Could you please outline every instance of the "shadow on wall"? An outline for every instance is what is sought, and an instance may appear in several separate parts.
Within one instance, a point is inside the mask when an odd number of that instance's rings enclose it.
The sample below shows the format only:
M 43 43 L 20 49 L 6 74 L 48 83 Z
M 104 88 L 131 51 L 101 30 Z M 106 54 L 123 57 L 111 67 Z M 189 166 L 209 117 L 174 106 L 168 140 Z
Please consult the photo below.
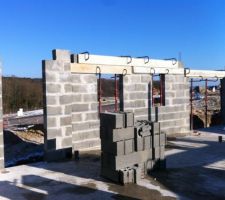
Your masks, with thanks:
M 203 123 L 202 119 L 200 119 L 197 115 L 193 115 L 193 129 L 197 129 L 204 128 L 204 121 Z

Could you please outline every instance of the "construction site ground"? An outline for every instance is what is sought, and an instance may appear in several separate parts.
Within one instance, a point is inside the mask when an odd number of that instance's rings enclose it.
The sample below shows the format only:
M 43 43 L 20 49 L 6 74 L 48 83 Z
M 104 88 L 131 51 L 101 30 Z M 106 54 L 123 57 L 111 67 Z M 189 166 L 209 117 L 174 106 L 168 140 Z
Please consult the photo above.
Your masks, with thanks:
M 219 134 L 225 137 L 225 131 L 223 126 L 215 128 L 204 129 L 189 136 L 177 138 L 170 141 L 166 152 L 167 162 L 167 170 L 161 171 L 154 171 L 147 177 L 138 184 L 131 184 L 123 186 L 111 182 L 105 179 L 100 176 L 100 150 L 81 152 L 79 160 L 71 160 L 52 163 L 40 162 L 7 168 L 0 173 L 0 200 L 8 199 L 25 200 L 41 200 L 50 199 L 54 200 L 87 199 L 125 199 L 129 200 L 142 199 L 158 199 L 162 200 L 179 199 L 225 199 L 225 141 L 219 143 L 218 138 Z

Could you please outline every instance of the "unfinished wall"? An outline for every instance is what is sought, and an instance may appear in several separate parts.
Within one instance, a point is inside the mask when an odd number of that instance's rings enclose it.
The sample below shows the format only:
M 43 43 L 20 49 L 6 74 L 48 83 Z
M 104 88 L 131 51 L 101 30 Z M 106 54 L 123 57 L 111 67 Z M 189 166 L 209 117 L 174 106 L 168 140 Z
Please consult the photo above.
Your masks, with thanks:
M 3 132 L 3 116 L 2 101 L 2 73 L 1 62 L 0 65 L 0 169 L 4 168 L 4 147 Z
M 167 133 L 168 134 L 186 134 L 191 131 L 190 130 L 190 101 L 189 82 L 188 78 L 186 78 L 182 75 L 165 75 L 165 106 L 156 107 L 152 107 L 151 109 L 150 120 L 155 120 L 161 122 L 161 130 Z
M 152 121 L 157 121 L 161 122 L 161 130 L 169 134 L 185 134 L 189 132 L 190 124 L 190 110 L 189 103 L 190 99 L 189 90 L 189 85 L 188 78 L 186 78 L 182 75 L 165 75 L 165 106 L 156 107 L 152 107 L 152 102 L 151 92 L 149 93 L 151 90 L 151 75 L 133 75 L 124 76 L 122 81 L 123 87 L 123 107 L 124 111 L 130 111 L 134 112 L 135 116 L 135 120 L 142 119 L 148 119 Z
M 96 74 L 85 74 L 71 73 L 70 65 L 71 61 L 77 62 L 77 55 L 70 55 L 70 52 L 65 50 L 53 50 L 53 60 L 43 61 L 44 97 L 45 129 L 46 127 L 45 146 L 47 160 L 52 160 L 71 156 L 74 151 L 84 149 L 96 147 L 100 147 L 100 140 L 99 135 L 100 123 L 98 113 L 97 86 L 97 78 Z M 134 74 L 130 75 L 121 75 L 120 88 L 120 108 L 124 111 L 133 111 L 136 120 L 142 119 L 161 122 L 161 129 L 168 134 L 174 134 L 187 133 L 189 130 L 189 86 L 188 79 L 183 77 L 183 75 L 165 75 L 165 106 L 157 107 L 151 107 L 151 84 L 152 78 L 150 74 Z
M 43 61 L 43 72 L 44 104 L 45 128 L 46 132 L 45 137 L 45 142 L 46 160 L 55 160 L 60 158 L 71 157 L 73 152 L 72 151 L 100 146 L 99 131 L 98 107 L 97 96 L 97 78 L 95 74 L 72 74 L 70 68 L 71 57 L 74 59 L 75 55 L 70 56 L 70 52 L 65 50 L 53 50 L 53 60 Z

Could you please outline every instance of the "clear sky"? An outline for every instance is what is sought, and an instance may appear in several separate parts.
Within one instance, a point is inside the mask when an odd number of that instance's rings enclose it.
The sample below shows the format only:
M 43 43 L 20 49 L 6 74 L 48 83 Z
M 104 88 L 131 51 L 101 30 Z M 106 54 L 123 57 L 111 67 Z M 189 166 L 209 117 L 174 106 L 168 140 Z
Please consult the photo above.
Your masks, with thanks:
M 92 54 L 113 55 L 130 55 L 134 57 L 147 55 L 151 58 L 157 58 L 161 59 L 171 57 L 178 57 L 178 52 L 182 52 L 182 60 L 186 67 L 190 67 L 194 69 L 224 69 L 225 63 L 225 0 L 0 0 L 0 58 L 3 63 L 3 75 L 14 75 L 22 77 L 41 77 L 41 60 L 46 59 L 51 59 L 51 50 L 56 48 L 67 49 L 74 53 L 88 51 Z

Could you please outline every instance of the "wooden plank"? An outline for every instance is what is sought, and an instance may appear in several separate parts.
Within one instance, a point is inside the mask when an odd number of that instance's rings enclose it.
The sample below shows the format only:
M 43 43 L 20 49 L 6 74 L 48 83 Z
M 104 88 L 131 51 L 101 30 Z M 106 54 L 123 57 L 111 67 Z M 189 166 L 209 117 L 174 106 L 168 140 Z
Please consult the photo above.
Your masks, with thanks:
M 71 63 L 71 72 L 74 73 L 85 73 L 90 74 L 97 73 L 101 72 L 101 74 L 130 74 L 132 73 L 131 66 L 116 66 L 112 65 L 90 64 L 89 64 Z
M 189 74 L 187 69 L 187 75 L 185 76 L 192 78 L 197 78 L 201 77 L 206 78 L 224 78 L 225 76 L 225 71 L 221 71 L 209 70 L 190 70 L 190 72 Z
M 151 57 L 147 63 L 148 59 L 144 58 L 134 58 L 126 57 L 106 56 L 96 55 L 82 54 L 77 54 L 78 58 L 77 62 L 79 63 L 86 64 L 112 65 L 117 66 L 144 66 L 158 68 L 167 68 L 171 69 L 172 68 L 178 68 L 181 66 L 182 66 L 180 62 L 176 62 L 173 60 L 163 60 L 151 59 Z
M 175 74 L 179 75 L 184 74 L 184 69 L 180 68 L 176 69 L 160 68 L 156 68 L 144 67 L 135 67 L 137 66 L 133 67 L 133 73 L 138 74 L 172 74 L 176 75 Z

